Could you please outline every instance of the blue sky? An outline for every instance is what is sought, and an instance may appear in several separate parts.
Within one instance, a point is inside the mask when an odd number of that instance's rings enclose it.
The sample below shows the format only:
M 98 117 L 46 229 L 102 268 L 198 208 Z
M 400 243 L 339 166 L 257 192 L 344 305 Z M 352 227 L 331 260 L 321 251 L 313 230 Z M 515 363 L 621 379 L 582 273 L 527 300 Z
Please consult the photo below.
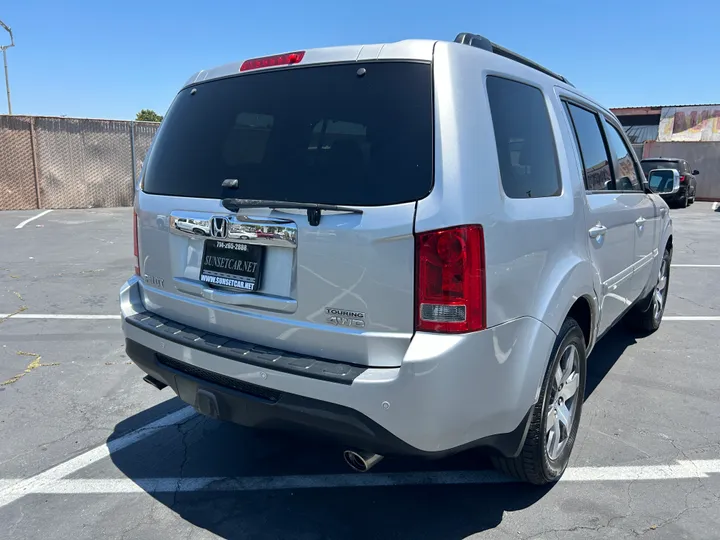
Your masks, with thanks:
M 140 1 L 6 0 L 0 4 L 0 19 L 13 28 L 17 47 L 7 50 L 14 113 L 129 119 L 142 108 L 151 108 L 163 114 L 178 89 L 193 72 L 212 66 L 260 55 L 321 46 L 395 41 L 412 37 L 452 40 L 459 31 L 477 32 L 568 77 L 578 87 L 607 106 L 704 103 L 720 103 L 720 45 L 717 28 L 720 12 L 719 1 L 563 0 L 484 0 L 442 1 L 415 0 L 307 1 Z M 7 112 L 4 94 L 0 100 L 0 114 Z M 659 82 L 657 76 L 671 77 Z M 0 31 L 3 44 L 7 36 Z

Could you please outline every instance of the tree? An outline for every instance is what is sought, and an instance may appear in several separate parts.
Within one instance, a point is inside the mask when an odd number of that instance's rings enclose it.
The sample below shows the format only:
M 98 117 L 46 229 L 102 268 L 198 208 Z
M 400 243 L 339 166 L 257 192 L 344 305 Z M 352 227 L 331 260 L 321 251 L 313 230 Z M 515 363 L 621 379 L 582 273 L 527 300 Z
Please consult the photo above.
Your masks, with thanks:
M 142 109 L 136 116 L 136 121 L 162 122 L 163 116 L 158 115 L 154 110 L 148 109 Z

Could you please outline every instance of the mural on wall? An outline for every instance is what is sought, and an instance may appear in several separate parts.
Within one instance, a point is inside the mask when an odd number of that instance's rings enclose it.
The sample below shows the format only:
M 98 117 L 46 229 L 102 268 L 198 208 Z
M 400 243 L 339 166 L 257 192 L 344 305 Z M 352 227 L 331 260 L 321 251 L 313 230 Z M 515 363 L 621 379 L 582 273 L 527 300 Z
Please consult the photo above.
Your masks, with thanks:
M 720 105 L 708 105 L 704 106 L 670 107 L 662 107 L 658 138 L 659 142 L 704 142 L 715 141 L 720 142 Z

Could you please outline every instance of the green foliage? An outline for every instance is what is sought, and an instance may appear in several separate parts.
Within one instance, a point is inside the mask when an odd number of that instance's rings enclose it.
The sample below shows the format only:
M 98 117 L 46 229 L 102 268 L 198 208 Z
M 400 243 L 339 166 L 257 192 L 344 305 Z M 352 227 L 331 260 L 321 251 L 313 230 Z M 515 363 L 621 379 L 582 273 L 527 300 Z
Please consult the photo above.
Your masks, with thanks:
M 136 118 L 137 121 L 162 122 L 163 116 L 157 114 L 154 110 L 148 109 L 144 109 L 137 113 Z

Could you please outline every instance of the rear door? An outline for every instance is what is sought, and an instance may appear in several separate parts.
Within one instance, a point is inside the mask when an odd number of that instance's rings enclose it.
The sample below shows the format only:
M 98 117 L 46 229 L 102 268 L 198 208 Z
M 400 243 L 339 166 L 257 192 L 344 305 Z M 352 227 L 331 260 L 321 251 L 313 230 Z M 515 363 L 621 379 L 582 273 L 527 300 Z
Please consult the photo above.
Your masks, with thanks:
M 574 129 L 584 169 L 587 205 L 586 218 L 590 255 L 600 275 L 602 290 L 597 292 L 601 301 L 600 333 L 606 329 L 625 311 L 632 301 L 632 275 L 634 259 L 635 227 L 636 211 L 628 202 L 624 194 L 616 191 L 611 166 L 611 159 L 597 112 L 577 103 L 565 101 L 565 107 Z
M 432 75 L 430 63 L 370 62 L 261 70 L 195 85 L 181 90 L 164 120 L 146 164 L 139 202 L 141 262 L 147 304 L 154 311 L 185 324 L 226 336 L 279 349 L 365 365 L 399 366 L 414 331 L 414 248 L 413 225 L 416 201 L 431 192 L 433 179 Z M 363 213 L 322 211 L 319 224 L 312 223 L 305 209 L 242 208 L 232 213 L 221 204 L 224 198 L 321 203 L 351 207 Z M 166 229 L 158 216 L 168 216 Z
M 633 152 L 615 122 L 604 117 L 603 124 L 611 153 L 616 190 L 623 193 L 623 203 L 635 212 L 635 235 L 632 286 L 631 300 L 636 299 L 642 294 L 650 280 L 655 258 L 658 254 L 659 234 L 659 210 L 655 205 L 650 196 L 644 192 L 640 170 Z

